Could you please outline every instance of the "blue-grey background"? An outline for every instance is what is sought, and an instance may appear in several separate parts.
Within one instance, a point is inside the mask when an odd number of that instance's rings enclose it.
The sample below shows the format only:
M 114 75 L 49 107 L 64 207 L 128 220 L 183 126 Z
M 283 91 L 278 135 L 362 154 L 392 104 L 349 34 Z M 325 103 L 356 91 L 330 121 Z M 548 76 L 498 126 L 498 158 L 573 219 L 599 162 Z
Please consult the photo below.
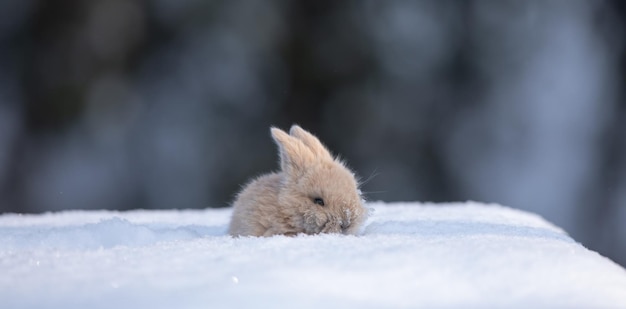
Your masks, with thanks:
M 336 153 L 340 154 L 360 176 L 371 179 L 364 187 L 370 200 L 441 201 L 473 200 L 498 203 L 538 213 L 563 228 L 581 243 L 625 265 L 626 261 L 626 107 L 624 87 L 626 68 L 625 22 L 626 6 L 620 1 L 321 1 L 92 0 L 0 0 L 0 212 L 39 212 L 72 209 L 195 208 L 227 207 L 239 187 L 251 177 L 277 168 L 276 149 L 269 136 L 270 124 L 285 128 L 295 122 L 317 134 Z

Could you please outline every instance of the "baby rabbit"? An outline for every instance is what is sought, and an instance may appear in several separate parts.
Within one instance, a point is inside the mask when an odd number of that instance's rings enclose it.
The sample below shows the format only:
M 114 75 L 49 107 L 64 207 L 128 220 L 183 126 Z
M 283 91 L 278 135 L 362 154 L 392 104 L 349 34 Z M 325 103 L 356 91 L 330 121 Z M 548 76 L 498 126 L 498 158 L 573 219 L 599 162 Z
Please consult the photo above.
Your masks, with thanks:
M 363 204 L 354 174 L 329 152 L 316 137 L 294 124 L 288 134 L 277 128 L 271 128 L 271 134 L 279 149 L 281 171 L 264 175 L 247 184 L 238 195 L 233 206 L 233 213 L 229 228 L 229 234 L 235 236 L 260 236 L 330 233 L 356 234 L 367 216 L 367 210 Z

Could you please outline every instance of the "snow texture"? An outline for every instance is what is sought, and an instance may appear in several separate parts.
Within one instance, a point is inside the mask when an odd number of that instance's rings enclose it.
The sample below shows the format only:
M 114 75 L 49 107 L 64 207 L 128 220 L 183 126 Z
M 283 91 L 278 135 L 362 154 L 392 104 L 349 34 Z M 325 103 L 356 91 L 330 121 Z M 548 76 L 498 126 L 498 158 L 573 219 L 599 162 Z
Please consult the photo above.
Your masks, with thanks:
M 274 308 L 390 308 L 394 307 L 457 308 L 626 308 L 626 271 L 610 260 L 581 246 L 560 229 L 536 215 L 500 206 L 469 202 L 452 204 L 370 203 L 372 213 L 359 236 L 327 235 L 260 238 L 249 237 L 235 238 L 225 235 L 231 209 L 185 210 L 141 210 L 125 212 L 101 211 L 70 211 L 37 215 L 7 214 L 0 216 L 0 296 L 3 308 Z

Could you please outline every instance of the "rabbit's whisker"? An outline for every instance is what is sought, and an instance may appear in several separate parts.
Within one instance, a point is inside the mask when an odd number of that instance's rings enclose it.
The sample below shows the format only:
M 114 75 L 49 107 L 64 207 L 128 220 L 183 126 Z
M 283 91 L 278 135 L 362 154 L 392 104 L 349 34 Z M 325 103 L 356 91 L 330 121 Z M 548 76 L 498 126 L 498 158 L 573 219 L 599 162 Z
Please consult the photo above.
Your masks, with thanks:
M 380 174 L 377 172 L 377 168 L 376 167 L 372 173 L 371 173 L 369 177 L 368 177 L 364 180 L 365 181 L 359 182 L 359 186 L 365 185 L 366 184 L 372 180 L 374 178 Z

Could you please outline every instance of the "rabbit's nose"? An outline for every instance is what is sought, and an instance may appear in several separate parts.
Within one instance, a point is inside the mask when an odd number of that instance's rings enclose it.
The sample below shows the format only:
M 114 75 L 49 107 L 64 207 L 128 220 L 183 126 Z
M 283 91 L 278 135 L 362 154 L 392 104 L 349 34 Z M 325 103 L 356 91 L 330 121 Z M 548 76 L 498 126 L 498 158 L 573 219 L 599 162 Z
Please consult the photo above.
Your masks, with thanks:
M 346 231 L 350 226 L 350 224 L 349 223 L 341 222 L 340 227 L 342 231 L 342 232 L 346 232 Z

